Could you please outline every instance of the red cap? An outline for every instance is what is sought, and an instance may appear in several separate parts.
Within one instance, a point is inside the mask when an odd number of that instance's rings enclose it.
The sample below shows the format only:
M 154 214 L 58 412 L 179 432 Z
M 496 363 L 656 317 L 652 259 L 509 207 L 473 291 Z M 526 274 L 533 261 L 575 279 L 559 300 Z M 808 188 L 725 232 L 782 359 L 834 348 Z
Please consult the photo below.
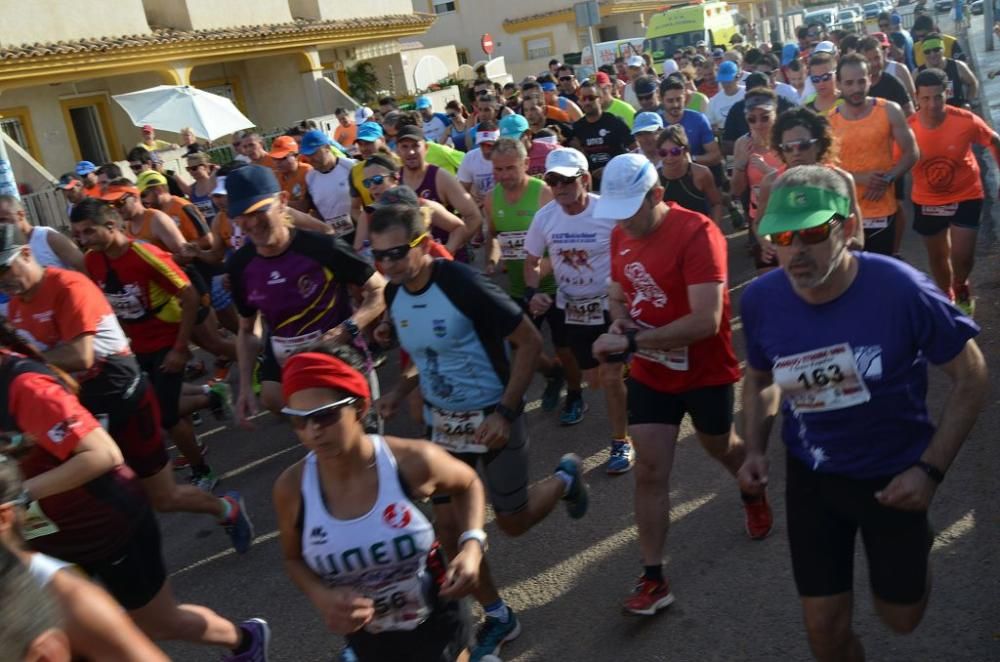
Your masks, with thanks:
M 884 32 L 874 32 L 869 35 L 874 38 L 879 42 L 881 46 L 886 47 L 890 47 L 890 42 L 887 36 Z
M 366 377 L 339 358 L 316 352 L 307 352 L 294 355 L 287 360 L 283 368 L 281 380 L 284 398 L 286 402 L 293 393 L 309 388 L 326 388 L 331 389 L 369 400 L 371 395 Z
M 150 133 L 154 132 L 154 128 L 151 124 L 146 124 L 141 127 L 142 132 L 145 133 Z
M 268 153 L 273 159 L 282 159 L 291 153 L 298 153 L 300 148 L 292 136 L 279 136 L 273 140 L 270 151 Z
M 140 195 L 139 189 L 134 186 L 128 185 L 109 185 L 105 191 L 99 196 L 99 199 L 109 202 L 117 201 L 126 195 L 132 195 L 138 198 Z
M 610 85 L 611 83 L 610 77 L 604 72 L 599 71 L 595 75 L 595 81 L 599 86 Z

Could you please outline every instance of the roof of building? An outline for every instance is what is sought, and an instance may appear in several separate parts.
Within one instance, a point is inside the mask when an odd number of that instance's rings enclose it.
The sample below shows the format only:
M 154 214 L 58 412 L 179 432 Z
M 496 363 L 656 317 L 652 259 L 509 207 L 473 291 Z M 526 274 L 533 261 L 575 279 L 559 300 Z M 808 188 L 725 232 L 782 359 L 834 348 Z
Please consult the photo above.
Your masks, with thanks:
M 279 38 L 283 36 L 308 37 L 312 32 L 318 35 L 333 32 L 424 26 L 428 24 L 430 17 L 416 13 L 344 20 L 328 21 L 297 19 L 293 23 L 242 26 L 214 29 L 185 31 L 168 28 L 155 28 L 145 34 L 105 37 L 0 47 L 0 62 L 64 55 L 106 53 L 159 46 L 169 46 L 187 43 L 223 42 L 253 38 Z

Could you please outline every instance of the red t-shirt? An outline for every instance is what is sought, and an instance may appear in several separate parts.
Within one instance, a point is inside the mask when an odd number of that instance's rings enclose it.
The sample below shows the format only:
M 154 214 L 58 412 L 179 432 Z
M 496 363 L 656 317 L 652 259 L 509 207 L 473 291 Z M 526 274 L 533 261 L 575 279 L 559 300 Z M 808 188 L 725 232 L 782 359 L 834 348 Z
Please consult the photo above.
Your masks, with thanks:
M 149 508 L 143 489 L 130 468 L 121 465 L 77 488 L 41 499 L 39 505 L 45 517 L 58 527 L 59 531 L 32 539 L 29 544 L 36 550 L 73 563 L 86 563 L 110 559 L 131 537 L 135 523 Z M 32 448 L 19 462 L 22 474 L 28 479 L 60 466 L 71 456 L 81 440 L 100 426 L 94 418 L 64 386 L 50 375 L 36 372 L 21 372 L 9 384 L 6 405 L 18 430 L 32 439 Z M 4 351 L 2 360 L 9 361 L 18 356 Z
M 661 224 L 649 235 L 639 238 L 630 237 L 617 225 L 611 233 L 611 278 L 623 288 L 632 319 L 644 328 L 662 327 L 690 313 L 687 287 L 698 284 L 723 283 L 723 308 L 719 332 L 688 347 L 654 351 L 644 350 L 632 358 L 631 376 L 648 387 L 667 393 L 680 393 L 703 387 L 730 384 L 739 380 L 740 372 L 732 344 L 727 266 L 727 247 L 725 238 L 714 222 L 703 215 L 668 202 L 669 211 Z
M 90 251 L 85 254 L 85 265 L 92 278 L 104 292 L 119 321 L 130 339 L 133 351 L 138 354 L 149 354 L 169 347 L 174 344 L 180 326 L 181 310 L 178 293 L 190 284 L 189 279 L 168 253 L 150 243 L 130 241 L 128 250 L 119 257 L 112 259 L 104 253 Z
M 993 133 L 984 120 L 970 111 L 946 105 L 946 116 L 942 124 L 933 129 L 926 128 L 919 119 L 919 114 L 911 115 L 908 119 L 909 126 L 913 130 L 920 153 L 920 158 L 913 168 L 912 201 L 917 204 L 935 206 L 984 198 L 979 166 L 971 147 L 975 144 L 990 146 Z

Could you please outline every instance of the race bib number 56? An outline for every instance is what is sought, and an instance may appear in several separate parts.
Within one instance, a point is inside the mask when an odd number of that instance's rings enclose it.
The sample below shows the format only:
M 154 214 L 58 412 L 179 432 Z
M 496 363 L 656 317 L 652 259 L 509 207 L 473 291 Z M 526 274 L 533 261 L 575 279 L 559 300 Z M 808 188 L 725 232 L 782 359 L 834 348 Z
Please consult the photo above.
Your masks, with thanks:
M 839 410 L 868 402 L 871 396 L 866 384 L 859 374 L 853 350 L 849 344 L 843 343 L 779 358 L 772 369 L 775 380 L 795 411 L 799 413 L 821 412 Z

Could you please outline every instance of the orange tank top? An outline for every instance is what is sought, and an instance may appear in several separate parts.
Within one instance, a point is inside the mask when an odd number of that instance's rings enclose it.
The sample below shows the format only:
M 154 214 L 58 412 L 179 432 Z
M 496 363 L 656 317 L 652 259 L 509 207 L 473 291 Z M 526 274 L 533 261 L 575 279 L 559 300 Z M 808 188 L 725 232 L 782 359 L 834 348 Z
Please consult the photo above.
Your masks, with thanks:
M 138 230 L 134 230 L 134 221 L 131 220 L 126 223 L 126 233 L 129 238 L 150 243 L 164 250 L 168 250 L 161 240 L 155 237 L 152 226 L 152 218 L 154 214 L 154 210 L 150 209 L 145 209 L 140 220 L 141 224 Z
M 839 109 L 828 117 L 839 143 L 840 167 L 852 173 L 876 171 L 888 172 L 895 164 L 893 135 L 885 100 L 880 98 L 869 99 L 873 104 L 870 114 L 860 120 L 847 120 Z M 864 199 L 867 187 L 857 183 L 856 188 L 859 204 L 867 226 L 877 227 L 886 217 L 896 213 L 897 203 L 893 187 L 889 186 L 881 198 L 873 201 Z
M 747 167 L 746 173 L 748 184 L 750 188 L 750 220 L 756 220 L 761 216 L 761 212 L 758 208 L 758 199 L 761 183 L 766 175 L 766 171 L 752 158 Z M 768 148 L 755 145 L 751 147 L 750 154 L 759 156 L 768 168 L 783 171 L 785 166 L 778 153 Z

